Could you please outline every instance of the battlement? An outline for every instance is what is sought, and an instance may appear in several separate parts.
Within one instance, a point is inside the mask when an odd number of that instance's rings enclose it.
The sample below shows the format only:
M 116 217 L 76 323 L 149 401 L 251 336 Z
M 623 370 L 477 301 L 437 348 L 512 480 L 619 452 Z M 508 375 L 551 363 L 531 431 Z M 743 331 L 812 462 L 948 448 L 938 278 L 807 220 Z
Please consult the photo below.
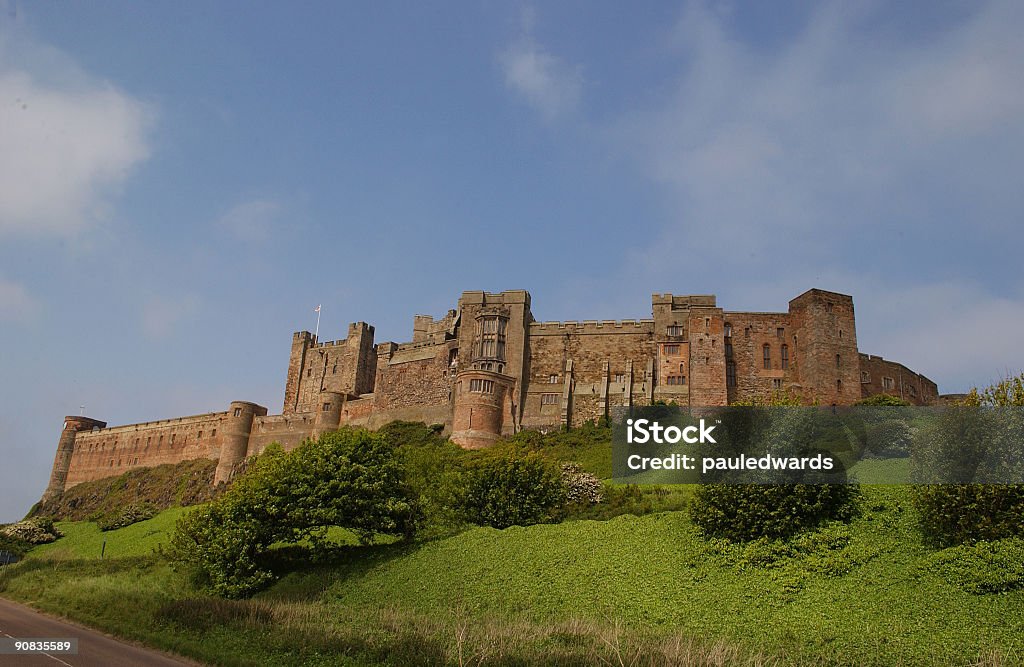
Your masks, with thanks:
M 87 437 L 91 434 L 98 436 L 106 436 L 146 430 L 213 420 L 218 418 L 227 417 L 229 411 L 222 411 L 158 420 L 87 430 L 79 434 L 79 438 Z

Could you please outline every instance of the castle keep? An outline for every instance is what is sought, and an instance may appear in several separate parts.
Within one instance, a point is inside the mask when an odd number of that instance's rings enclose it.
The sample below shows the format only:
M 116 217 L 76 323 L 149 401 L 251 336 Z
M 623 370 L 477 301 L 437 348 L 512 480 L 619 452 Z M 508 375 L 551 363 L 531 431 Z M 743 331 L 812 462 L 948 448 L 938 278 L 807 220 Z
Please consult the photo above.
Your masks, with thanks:
M 321 342 L 307 330 L 293 334 L 281 414 L 269 415 L 267 408 L 245 401 L 231 403 L 227 411 L 114 427 L 89 417 L 66 416 L 45 498 L 81 482 L 119 474 L 127 469 L 200 458 L 218 459 L 217 482 L 229 480 L 239 463 L 277 441 L 289 450 L 305 439 L 347 424 L 375 428 L 395 419 L 443 424 L 452 440 L 467 448 L 479 448 L 520 430 L 570 427 L 607 416 L 611 407 L 641 405 L 661 401 L 694 407 L 719 406 L 788 391 L 825 404 L 851 404 L 866 396 L 885 392 L 922 406 L 938 399 L 937 384 L 900 364 L 858 351 L 852 297 L 814 288 L 790 301 L 787 312 L 734 312 L 721 309 L 712 295 L 653 294 L 651 320 L 537 322 L 532 315 L 528 291 L 464 292 L 455 308 L 439 319 L 415 315 L 410 343 L 374 342 L 374 327 L 362 322 L 350 324 L 346 339 Z

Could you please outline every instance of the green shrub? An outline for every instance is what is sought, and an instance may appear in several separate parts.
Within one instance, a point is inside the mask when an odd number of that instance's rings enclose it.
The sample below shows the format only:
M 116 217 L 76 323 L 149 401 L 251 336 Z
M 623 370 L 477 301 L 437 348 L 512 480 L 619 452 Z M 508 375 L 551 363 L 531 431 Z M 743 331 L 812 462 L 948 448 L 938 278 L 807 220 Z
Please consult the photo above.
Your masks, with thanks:
M 849 520 L 857 513 L 859 492 L 857 486 L 841 484 L 743 485 L 709 484 L 698 487 L 691 504 L 690 510 L 693 521 L 707 536 L 739 541 L 754 540 L 762 537 L 773 538 L 785 538 L 815 527 L 829 520 Z
M 494 451 L 485 454 L 471 463 L 468 470 L 466 488 L 462 503 L 467 519 L 473 523 L 500 528 L 506 528 L 513 525 L 529 525 L 550 521 L 566 498 L 559 467 L 534 452 Z
M 946 547 L 982 540 L 991 540 L 1024 535 L 1024 485 L 941 484 L 914 486 L 913 502 L 918 514 L 918 525 L 926 542 L 936 547 Z
M 909 402 L 892 395 L 882 393 L 873 395 L 856 402 L 855 405 L 860 406 L 891 407 L 910 406 Z
M 56 528 L 52 519 L 47 517 L 36 517 L 3 527 L 0 531 L 0 536 L 34 545 L 52 542 L 63 536 L 61 532 Z
M 131 503 L 116 511 L 100 516 L 95 520 L 101 531 L 107 531 L 125 527 L 135 523 L 153 518 L 156 513 L 156 508 L 150 504 L 146 503 Z
M 0 551 L 4 551 L 12 553 L 20 558 L 24 556 L 33 546 L 30 542 L 16 537 L 8 536 L 0 530 Z
M 1024 416 L 1019 408 L 1024 406 L 1024 374 L 1001 381 L 983 390 L 972 389 L 961 405 L 946 410 L 926 428 L 920 429 L 913 441 L 914 480 L 921 485 L 914 488 L 913 501 L 918 517 L 919 527 L 926 542 L 941 547 L 1024 536 L 1024 483 L 972 483 L 982 481 L 1013 482 L 1024 477 Z M 962 483 L 932 483 L 936 481 L 954 480 Z

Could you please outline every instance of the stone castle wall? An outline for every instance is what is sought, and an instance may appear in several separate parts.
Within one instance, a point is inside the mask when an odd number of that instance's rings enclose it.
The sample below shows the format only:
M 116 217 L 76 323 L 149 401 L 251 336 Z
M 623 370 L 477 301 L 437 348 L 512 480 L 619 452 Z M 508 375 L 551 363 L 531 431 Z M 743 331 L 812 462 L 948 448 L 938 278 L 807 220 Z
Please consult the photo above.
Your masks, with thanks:
M 412 342 L 374 342 L 374 327 L 362 322 L 350 324 L 346 339 L 322 342 L 308 331 L 293 334 L 281 414 L 269 415 L 266 408 L 247 402 L 232 402 L 227 411 L 109 428 L 105 423 L 85 417 L 68 417 L 61 433 L 47 496 L 81 482 L 117 474 L 129 469 L 198 458 L 218 458 L 217 481 L 228 481 L 246 457 L 260 453 L 274 441 L 291 450 L 305 439 L 346 424 L 374 428 L 396 419 L 441 424 L 456 443 L 478 448 L 525 428 L 556 429 L 600 420 L 629 407 L 663 401 L 696 408 L 765 399 L 782 391 L 821 404 L 851 404 L 865 396 L 884 392 L 921 405 L 938 401 L 936 383 L 900 364 L 858 351 L 852 297 L 814 288 L 790 301 L 786 312 L 738 312 L 719 309 L 714 295 L 653 294 L 650 320 L 536 322 L 532 316 L 529 292 L 464 292 L 456 307 L 438 319 L 425 315 L 414 316 Z

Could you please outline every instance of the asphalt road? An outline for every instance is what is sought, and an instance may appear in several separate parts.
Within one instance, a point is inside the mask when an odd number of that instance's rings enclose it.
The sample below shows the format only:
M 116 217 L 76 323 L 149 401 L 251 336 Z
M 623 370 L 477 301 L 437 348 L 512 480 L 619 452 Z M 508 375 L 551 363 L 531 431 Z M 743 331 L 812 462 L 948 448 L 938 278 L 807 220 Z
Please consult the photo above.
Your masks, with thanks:
M 51 655 L 20 655 L 0 654 L 0 665 L 15 667 L 27 666 L 66 667 L 135 667 L 141 666 L 168 667 L 193 666 L 198 664 L 182 658 L 176 658 L 156 651 L 125 643 L 95 631 L 43 614 L 25 606 L 0 598 L 0 637 L 26 639 L 78 639 L 78 655 L 55 654 Z

